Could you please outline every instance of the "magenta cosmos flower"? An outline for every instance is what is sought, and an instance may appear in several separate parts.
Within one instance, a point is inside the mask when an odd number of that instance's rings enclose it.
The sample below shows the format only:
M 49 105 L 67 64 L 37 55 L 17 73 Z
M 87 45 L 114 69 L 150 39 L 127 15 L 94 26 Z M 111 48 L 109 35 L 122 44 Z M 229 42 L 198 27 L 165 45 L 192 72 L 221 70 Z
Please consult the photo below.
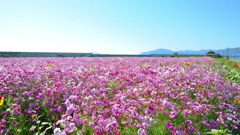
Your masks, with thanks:
M 192 125 L 192 121 L 190 120 L 185 120 L 186 124 L 190 125 L 191 123 Z
M 145 113 L 147 115 L 151 115 L 152 113 L 152 111 L 148 108 L 146 108 Z
M 138 135 L 147 135 L 147 131 L 144 129 L 140 128 L 138 131 Z
M 151 110 L 155 110 L 157 106 L 155 105 L 150 105 L 149 108 Z
M 171 111 L 169 115 L 170 118 L 172 118 L 176 116 L 177 112 L 174 110 L 175 111 Z
M 194 127 L 190 126 L 187 128 L 191 131 L 190 132 L 196 133 L 196 129 Z

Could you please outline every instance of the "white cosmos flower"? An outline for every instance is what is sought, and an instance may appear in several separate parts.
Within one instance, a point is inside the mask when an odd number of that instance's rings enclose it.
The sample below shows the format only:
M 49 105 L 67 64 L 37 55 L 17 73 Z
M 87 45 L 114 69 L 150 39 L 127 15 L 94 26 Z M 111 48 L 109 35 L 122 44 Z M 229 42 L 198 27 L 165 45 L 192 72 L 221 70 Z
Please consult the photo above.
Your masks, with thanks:
M 165 71 L 167 72 L 164 72 L 164 74 L 169 74 L 169 71 Z
M 231 121 L 232 121 L 232 118 L 228 117 L 226 118 Z
M 126 99 L 126 96 L 122 96 L 121 98 L 122 100 Z
M 185 69 L 183 68 L 181 68 L 180 72 L 183 73 L 184 73 Z
M 134 88 L 133 90 L 134 92 L 137 91 L 137 88 Z
M 0 66 L 0 71 L 4 70 L 5 68 L 2 66 Z
M 54 135 L 60 135 L 61 131 L 61 129 L 59 128 L 55 128 L 54 131 Z

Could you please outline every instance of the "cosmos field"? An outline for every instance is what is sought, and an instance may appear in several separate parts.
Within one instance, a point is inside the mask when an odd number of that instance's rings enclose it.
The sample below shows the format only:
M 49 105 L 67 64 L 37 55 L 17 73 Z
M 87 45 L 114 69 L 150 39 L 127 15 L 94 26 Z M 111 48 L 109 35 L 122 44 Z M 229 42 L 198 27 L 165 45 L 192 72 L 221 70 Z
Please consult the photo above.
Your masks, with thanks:
M 28 134 L 41 135 L 45 134 L 64 135 L 68 134 L 73 135 L 101 135 L 105 134 L 120 135 L 170 135 L 200 134 L 203 135 L 215 132 L 226 134 L 236 134 L 240 132 L 239 128 L 240 98 L 240 84 L 233 81 L 226 80 L 226 70 L 212 58 L 208 57 L 178 57 L 174 58 L 146 57 L 137 58 L 131 57 L 124 57 L 120 58 L 106 57 L 95 58 L 87 57 L 72 58 L 0 58 L 0 134 L 24 135 Z

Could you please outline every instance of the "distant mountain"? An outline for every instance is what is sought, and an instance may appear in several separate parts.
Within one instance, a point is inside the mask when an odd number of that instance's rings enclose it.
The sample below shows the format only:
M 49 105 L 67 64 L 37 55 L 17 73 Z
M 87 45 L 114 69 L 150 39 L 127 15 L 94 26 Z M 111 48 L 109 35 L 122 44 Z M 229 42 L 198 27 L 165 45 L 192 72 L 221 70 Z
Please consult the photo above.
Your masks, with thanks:
M 94 52 L 90 52 L 93 54 L 99 54 L 101 53 Z
M 162 55 L 170 54 L 174 54 L 176 52 L 179 54 L 177 55 L 204 55 L 208 52 L 210 51 L 214 51 L 216 53 L 220 53 L 218 54 L 226 56 L 227 54 L 227 49 L 222 49 L 216 50 L 212 49 L 202 50 L 195 51 L 197 50 L 183 50 L 177 51 L 172 51 L 168 49 L 164 49 L 160 48 L 158 49 L 146 52 L 143 52 L 139 55 L 143 55 L 158 54 L 164 54 Z M 236 48 L 228 48 L 228 55 L 240 54 L 240 47 Z
M 159 48 L 159 49 L 151 51 L 146 52 L 142 52 L 140 55 L 144 55 L 157 54 L 171 54 L 175 53 L 171 51 L 172 50 L 166 49 Z

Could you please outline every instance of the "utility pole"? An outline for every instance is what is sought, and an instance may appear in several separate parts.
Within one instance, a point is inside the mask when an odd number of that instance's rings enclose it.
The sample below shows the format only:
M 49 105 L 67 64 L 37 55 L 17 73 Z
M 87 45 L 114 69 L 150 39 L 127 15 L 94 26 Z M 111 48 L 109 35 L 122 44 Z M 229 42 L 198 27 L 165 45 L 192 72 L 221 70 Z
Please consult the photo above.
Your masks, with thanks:
M 224 55 L 224 49 L 223 51 L 223 57 Z
M 227 58 L 228 56 L 228 46 L 227 48 Z

